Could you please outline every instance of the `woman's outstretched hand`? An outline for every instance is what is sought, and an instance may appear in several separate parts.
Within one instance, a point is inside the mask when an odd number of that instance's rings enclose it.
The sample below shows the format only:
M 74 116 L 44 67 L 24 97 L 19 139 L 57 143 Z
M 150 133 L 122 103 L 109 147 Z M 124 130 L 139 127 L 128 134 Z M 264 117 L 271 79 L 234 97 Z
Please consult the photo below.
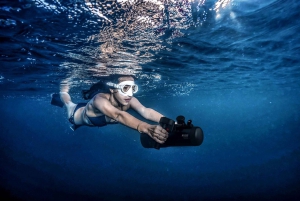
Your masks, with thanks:
M 159 125 L 149 125 L 148 129 L 147 127 L 148 132 L 147 134 L 153 139 L 157 142 L 161 144 L 165 143 L 166 139 L 167 141 L 168 136 L 168 132 Z

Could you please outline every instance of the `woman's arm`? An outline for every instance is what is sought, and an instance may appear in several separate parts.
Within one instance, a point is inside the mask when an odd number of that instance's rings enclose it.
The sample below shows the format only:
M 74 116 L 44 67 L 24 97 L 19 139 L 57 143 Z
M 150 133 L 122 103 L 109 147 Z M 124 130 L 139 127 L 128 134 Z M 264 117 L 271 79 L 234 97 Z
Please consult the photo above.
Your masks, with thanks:
M 142 116 L 146 119 L 153 121 L 158 123 L 161 117 L 163 117 L 163 115 L 156 111 L 150 108 L 147 108 L 140 103 L 135 97 L 132 97 L 130 104 L 131 108 L 135 110 Z
M 141 133 L 146 133 L 156 141 L 161 144 L 165 142 L 168 136 L 168 133 L 161 126 L 157 125 L 151 125 L 136 118 L 125 111 L 122 111 L 116 108 L 105 98 L 98 95 L 94 98 L 93 105 L 93 106 L 99 110 L 105 115 L 131 128 L 135 129 Z

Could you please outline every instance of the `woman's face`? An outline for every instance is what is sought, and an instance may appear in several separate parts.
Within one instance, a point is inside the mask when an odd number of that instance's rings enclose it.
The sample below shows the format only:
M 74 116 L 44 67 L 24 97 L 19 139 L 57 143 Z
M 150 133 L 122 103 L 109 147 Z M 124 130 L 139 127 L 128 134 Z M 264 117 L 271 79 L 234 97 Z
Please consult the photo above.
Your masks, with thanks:
M 131 99 L 133 95 L 133 93 L 131 93 L 125 94 L 121 92 L 117 89 L 111 89 L 111 92 L 113 92 L 114 97 L 120 104 L 124 106 L 128 105 L 131 100 Z M 118 79 L 119 83 L 117 84 L 119 84 L 126 81 L 134 81 L 134 78 L 130 76 L 123 76 L 125 77 L 121 77 Z

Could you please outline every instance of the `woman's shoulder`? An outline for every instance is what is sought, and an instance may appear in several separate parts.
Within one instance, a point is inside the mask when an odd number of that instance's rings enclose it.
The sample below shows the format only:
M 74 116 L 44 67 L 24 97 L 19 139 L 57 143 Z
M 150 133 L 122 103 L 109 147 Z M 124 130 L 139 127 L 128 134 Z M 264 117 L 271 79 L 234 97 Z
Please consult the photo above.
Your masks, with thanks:
M 91 100 L 92 103 L 94 104 L 99 103 L 99 104 L 104 102 L 107 101 L 109 101 L 109 94 L 103 93 L 99 93 L 95 95 Z
M 99 108 L 101 106 L 107 105 L 108 102 L 109 104 L 109 94 L 103 93 L 99 93 L 97 94 L 90 100 L 90 104 L 95 108 Z
M 105 99 L 109 100 L 110 94 L 104 93 L 99 93 L 95 95 L 94 98 L 95 99 Z

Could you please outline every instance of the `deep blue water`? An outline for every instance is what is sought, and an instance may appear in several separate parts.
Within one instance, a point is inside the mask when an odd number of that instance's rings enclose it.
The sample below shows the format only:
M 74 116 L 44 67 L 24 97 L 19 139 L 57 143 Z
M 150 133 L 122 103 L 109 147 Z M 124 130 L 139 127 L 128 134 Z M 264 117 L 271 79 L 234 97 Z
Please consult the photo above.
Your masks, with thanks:
M 300 101 L 300 3 L 295 0 L 242 0 L 148 1 L 20 0 L 18 1 L 0 1 L 0 91 L 1 118 L 0 125 L 0 146 L 1 150 L 0 165 L 1 197 L 11 200 L 300 200 Z M 203 144 L 197 147 L 169 147 L 158 150 L 142 148 L 138 132 L 121 125 L 115 125 L 98 128 L 83 127 L 74 132 L 70 129 L 65 110 L 50 105 L 50 94 L 59 91 L 60 84 L 68 84 L 74 102 L 83 102 L 80 92 L 107 75 L 116 73 L 131 73 L 137 76 L 140 90 L 135 96 L 146 106 L 152 108 L 173 119 L 181 114 L 203 129 L 205 138 Z

